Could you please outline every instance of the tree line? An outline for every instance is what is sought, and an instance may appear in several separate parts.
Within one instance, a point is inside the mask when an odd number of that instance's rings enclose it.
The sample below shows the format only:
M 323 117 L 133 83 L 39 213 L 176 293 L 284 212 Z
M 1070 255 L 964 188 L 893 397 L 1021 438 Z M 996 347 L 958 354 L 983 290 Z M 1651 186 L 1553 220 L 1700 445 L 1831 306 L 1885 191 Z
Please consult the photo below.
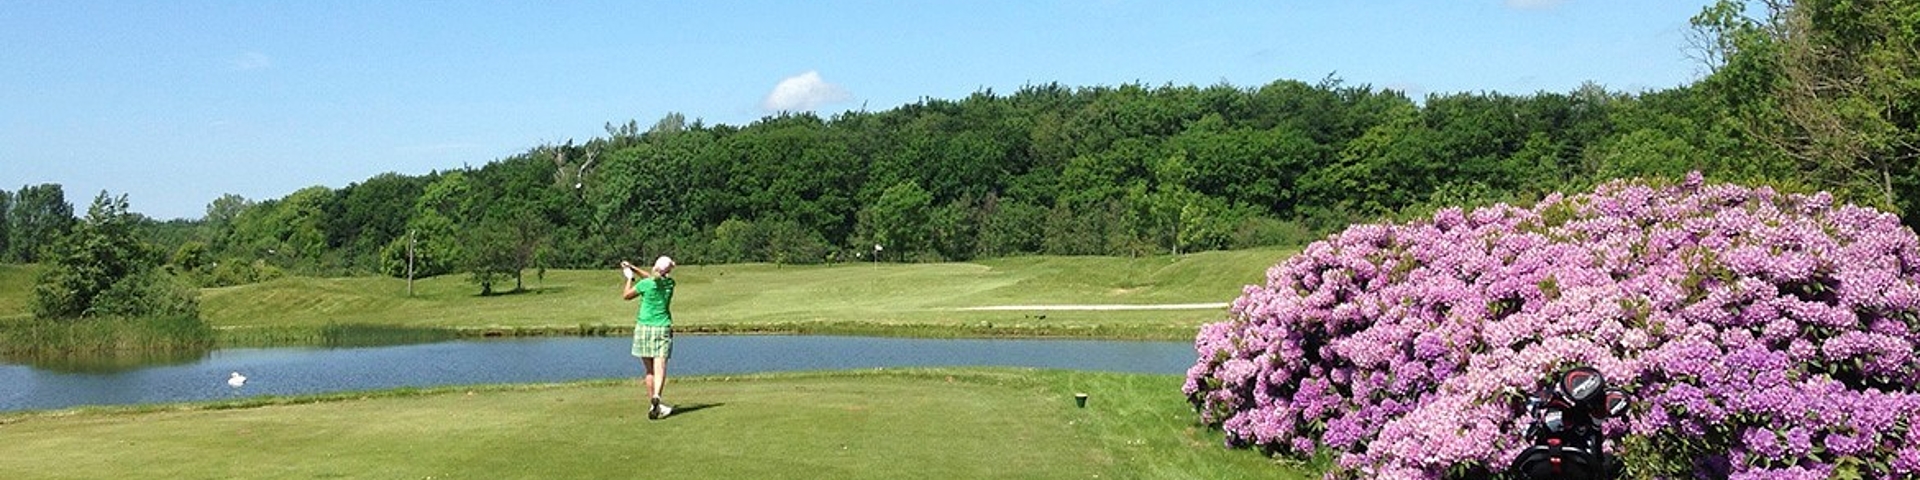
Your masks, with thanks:
M 1142 255 L 1303 243 L 1349 223 L 1423 214 L 1441 206 L 1523 201 L 1624 176 L 1676 177 L 1696 169 L 1717 180 L 1767 184 L 1790 190 L 1831 190 L 1843 199 L 1898 212 L 1912 225 L 1920 177 L 1915 166 L 1915 69 L 1916 2 L 1767 1 L 1750 11 L 1740 2 L 1720 1 L 1692 19 L 1712 73 L 1692 84 L 1661 90 L 1622 93 L 1591 83 L 1569 92 L 1408 94 L 1328 77 L 1314 83 L 1285 79 L 1259 86 L 1029 85 L 1007 94 L 984 90 L 959 99 L 926 99 L 882 111 L 778 114 L 739 126 L 706 123 L 674 113 L 644 126 L 636 121 L 607 125 L 604 137 L 539 146 L 483 165 L 416 175 L 385 173 L 337 189 L 317 185 L 264 201 L 226 195 L 212 201 L 202 219 L 140 223 L 172 269 L 204 286 L 246 283 L 293 271 L 309 274 L 468 275 L 486 292 L 515 287 L 547 268 L 606 268 L 620 259 L 668 253 L 692 263 L 754 262 L 941 261 L 1028 254 Z M 6 259 L 32 262 L 37 244 L 73 222 L 57 185 L 42 185 L 6 196 Z

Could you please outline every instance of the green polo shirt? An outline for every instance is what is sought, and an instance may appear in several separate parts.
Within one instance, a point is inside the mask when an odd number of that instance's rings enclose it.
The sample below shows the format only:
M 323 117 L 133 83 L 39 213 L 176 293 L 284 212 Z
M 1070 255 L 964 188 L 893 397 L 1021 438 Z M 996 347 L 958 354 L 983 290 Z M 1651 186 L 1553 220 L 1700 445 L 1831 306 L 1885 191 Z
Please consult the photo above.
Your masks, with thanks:
M 640 307 L 637 314 L 637 324 L 647 326 L 671 326 L 672 321 L 670 309 L 675 281 L 671 278 L 649 277 L 636 282 L 634 288 L 640 294 Z

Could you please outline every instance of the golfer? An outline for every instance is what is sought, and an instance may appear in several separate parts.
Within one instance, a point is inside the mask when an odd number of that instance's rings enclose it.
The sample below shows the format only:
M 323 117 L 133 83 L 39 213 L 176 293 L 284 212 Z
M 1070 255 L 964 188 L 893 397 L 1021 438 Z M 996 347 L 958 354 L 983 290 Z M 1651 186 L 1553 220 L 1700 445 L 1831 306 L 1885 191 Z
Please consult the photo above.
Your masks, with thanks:
M 650 400 L 649 420 L 667 417 L 672 411 L 671 406 L 662 402 L 661 395 L 666 379 L 666 366 L 672 350 L 671 305 L 675 281 L 669 276 L 675 265 L 672 259 L 662 255 L 656 261 L 650 273 L 625 261 L 620 264 L 626 277 L 622 300 L 640 299 L 633 339 L 632 354 L 642 361 L 646 373 L 642 381 Z

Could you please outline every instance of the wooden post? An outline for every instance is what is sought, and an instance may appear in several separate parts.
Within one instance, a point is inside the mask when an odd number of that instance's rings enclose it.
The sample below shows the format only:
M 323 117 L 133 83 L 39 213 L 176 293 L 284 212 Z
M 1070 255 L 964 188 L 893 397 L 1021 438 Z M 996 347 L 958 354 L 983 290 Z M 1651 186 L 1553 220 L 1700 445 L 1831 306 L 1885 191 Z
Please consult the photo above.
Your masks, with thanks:
M 414 231 L 410 230 L 408 234 L 409 236 L 409 242 L 407 248 L 408 266 L 407 264 L 408 289 L 407 293 L 409 298 L 414 296 L 414 277 L 415 269 L 414 265 L 415 247 L 416 241 Z

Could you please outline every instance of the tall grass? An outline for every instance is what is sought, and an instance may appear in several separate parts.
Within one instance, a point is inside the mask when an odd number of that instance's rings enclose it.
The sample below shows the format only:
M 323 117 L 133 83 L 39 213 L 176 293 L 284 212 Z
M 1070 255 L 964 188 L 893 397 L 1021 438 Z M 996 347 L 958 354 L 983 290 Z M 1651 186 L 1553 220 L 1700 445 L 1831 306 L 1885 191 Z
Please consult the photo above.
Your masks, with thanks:
M 82 370 L 115 365 L 202 354 L 213 347 L 215 334 L 206 322 L 194 315 L 169 315 L 150 317 L 105 316 L 75 319 L 36 319 L 31 314 L 34 284 L 41 270 L 38 265 L 0 264 L 0 355 L 13 360 L 52 366 L 63 365 Z
M 14 361 L 70 370 L 91 370 L 172 358 L 191 358 L 211 350 L 214 345 L 214 332 L 205 322 L 189 315 L 145 318 L 109 317 L 59 320 L 19 319 L 0 322 L 0 355 Z
M 292 326 L 259 326 L 224 328 L 217 330 L 217 344 L 222 347 L 265 347 L 288 346 L 359 347 L 428 343 L 456 339 L 467 335 L 457 329 L 438 327 L 420 327 L 350 323 L 329 323 L 318 327 Z

